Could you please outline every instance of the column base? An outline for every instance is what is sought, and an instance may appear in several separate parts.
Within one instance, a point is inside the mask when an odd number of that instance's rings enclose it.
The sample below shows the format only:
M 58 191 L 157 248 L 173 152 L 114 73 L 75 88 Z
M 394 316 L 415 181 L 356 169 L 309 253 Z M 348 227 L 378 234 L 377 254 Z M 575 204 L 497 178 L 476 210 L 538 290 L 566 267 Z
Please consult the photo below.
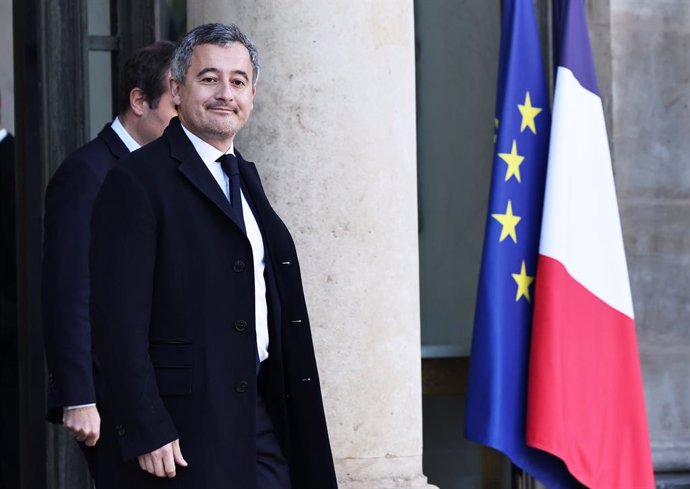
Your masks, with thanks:
M 339 489 L 438 489 L 438 487 L 427 483 L 426 476 L 422 476 L 418 479 L 413 481 L 407 480 L 373 480 L 351 481 L 339 481 Z
M 336 460 L 336 471 L 338 475 L 339 489 L 438 489 L 437 487 L 428 483 L 426 478 L 421 471 L 421 456 L 399 457 L 387 454 L 383 457 L 373 458 L 348 458 Z

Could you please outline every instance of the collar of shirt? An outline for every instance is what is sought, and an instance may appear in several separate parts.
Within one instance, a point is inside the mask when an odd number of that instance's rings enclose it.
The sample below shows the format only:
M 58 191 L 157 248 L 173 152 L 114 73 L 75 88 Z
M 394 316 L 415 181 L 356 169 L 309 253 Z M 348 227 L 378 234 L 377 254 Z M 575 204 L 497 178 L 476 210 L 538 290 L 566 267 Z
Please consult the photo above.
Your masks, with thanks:
M 0 143 L 7 136 L 8 132 L 6 128 L 2 128 L 1 130 L 0 128 Z
M 110 126 L 123 142 L 130 152 L 132 152 L 140 148 L 141 146 L 127 131 L 119 119 L 119 117 L 116 117 Z

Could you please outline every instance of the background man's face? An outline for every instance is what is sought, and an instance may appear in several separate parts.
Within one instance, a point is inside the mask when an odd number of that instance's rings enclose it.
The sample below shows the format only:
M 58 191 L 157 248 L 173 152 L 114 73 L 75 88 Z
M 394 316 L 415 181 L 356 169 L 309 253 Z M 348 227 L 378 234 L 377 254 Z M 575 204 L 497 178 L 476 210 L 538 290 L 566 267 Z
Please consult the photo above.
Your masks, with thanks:
M 226 151 L 237 133 L 245 124 L 252 110 L 255 90 L 252 86 L 253 72 L 248 50 L 241 43 L 233 43 L 226 47 L 208 44 L 203 44 L 194 48 L 191 65 L 187 72 L 184 86 L 173 79 L 172 86 L 173 101 L 178 105 L 178 113 L 181 121 L 190 131 L 221 151 Z

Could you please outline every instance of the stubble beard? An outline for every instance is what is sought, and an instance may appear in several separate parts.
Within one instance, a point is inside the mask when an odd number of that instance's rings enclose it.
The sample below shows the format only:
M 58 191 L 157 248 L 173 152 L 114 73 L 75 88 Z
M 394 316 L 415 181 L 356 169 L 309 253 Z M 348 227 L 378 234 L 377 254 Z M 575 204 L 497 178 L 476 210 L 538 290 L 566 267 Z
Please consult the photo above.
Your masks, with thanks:
M 180 113 L 180 120 L 192 133 L 209 143 L 217 141 L 224 143 L 233 140 L 240 128 L 238 126 L 239 120 L 219 120 L 214 117 L 194 118 L 188 120 Z
M 220 120 L 213 118 L 206 119 L 208 123 L 206 129 L 208 137 L 222 141 L 230 139 L 233 140 L 243 125 L 240 120 L 236 108 L 234 111 L 234 117 L 230 116 L 227 120 Z M 206 108 L 207 112 L 211 110 L 210 108 Z

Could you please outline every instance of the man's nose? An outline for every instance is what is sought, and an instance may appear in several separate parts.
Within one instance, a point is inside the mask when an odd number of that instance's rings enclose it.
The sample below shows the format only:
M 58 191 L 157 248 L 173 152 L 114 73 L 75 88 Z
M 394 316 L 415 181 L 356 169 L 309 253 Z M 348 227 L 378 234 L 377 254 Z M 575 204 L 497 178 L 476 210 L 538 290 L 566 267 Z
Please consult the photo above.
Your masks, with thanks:
M 232 100 L 234 96 L 231 84 L 228 82 L 224 82 L 219 85 L 218 98 L 225 100 Z

